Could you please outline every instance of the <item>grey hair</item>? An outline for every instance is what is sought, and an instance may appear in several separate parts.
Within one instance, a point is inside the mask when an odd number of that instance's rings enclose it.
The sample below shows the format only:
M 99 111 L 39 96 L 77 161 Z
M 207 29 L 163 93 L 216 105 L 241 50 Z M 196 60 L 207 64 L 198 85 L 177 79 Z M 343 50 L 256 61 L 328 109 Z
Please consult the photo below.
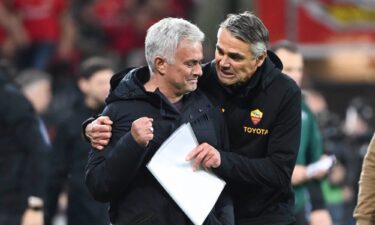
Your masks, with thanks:
M 145 55 L 146 59 L 150 72 L 154 72 L 155 68 L 154 59 L 158 56 L 162 57 L 169 63 L 174 63 L 174 55 L 179 43 L 184 39 L 186 39 L 192 42 L 204 42 L 204 33 L 195 25 L 183 19 L 179 18 L 164 18 L 151 26 L 148 30 L 145 41 Z
M 38 82 L 42 81 L 46 81 L 50 83 L 52 82 L 52 78 L 51 75 L 43 71 L 36 69 L 26 69 L 22 71 L 16 76 L 16 77 L 14 81 L 21 89 L 25 89 L 29 87 L 31 85 Z
M 227 19 L 220 24 L 220 28 L 224 28 L 228 30 L 234 37 L 251 45 L 251 51 L 255 58 L 259 58 L 263 53 L 267 51 L 267 49 L 269 42 L 269 34 L 268 30 L 265 26 L 260 19 L 250 12 L 246 11 L 246 12 L 239 14 L 228 14 Z

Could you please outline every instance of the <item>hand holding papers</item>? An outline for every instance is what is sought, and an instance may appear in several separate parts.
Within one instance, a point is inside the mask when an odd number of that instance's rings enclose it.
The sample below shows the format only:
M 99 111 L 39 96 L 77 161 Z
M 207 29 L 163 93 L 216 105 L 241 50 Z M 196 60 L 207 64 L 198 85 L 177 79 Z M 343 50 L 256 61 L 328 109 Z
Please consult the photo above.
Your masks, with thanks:
M 333 155 L 331 156 L 325 157 L 314 163 L 308 165 L 306 169 L 306 173 L 308 178 L 314 177 L 317 173 L 324 171 L 325 172 L 329 170 L 334 164 L 336 160 L 335 156 Z
M 184 160 L 187 154 L 198 145 L 196 138 L 190 124 L 184 124 L 179 128 L 166 140 L 155 154 L 148 164 L 147 167 L 154 176 L 168 193 L 194 224 L 201 225 L 204 221 L 216 202 L 225 185 L 225 182 L 210 172 L 203 170 L 199 170 L 194 172 L 191 166 L 191 162 Z

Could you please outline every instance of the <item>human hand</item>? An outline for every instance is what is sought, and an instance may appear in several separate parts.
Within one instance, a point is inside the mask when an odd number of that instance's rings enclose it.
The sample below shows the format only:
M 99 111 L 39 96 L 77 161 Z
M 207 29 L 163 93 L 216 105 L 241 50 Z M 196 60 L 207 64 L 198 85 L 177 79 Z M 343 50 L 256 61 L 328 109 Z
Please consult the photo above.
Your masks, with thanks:
M 334 165 L 336 161 L 336 157 L 333 155 L 329 156 L 323 155 L 320 160 L 317 161 L 308 165 L 306 168 L 306 172 L 309 179 L 316 179 L 318 180 L 323 178 Z
M 312 177 L 309 178 L 311 179 L 321 180 L 328 174 L 328 170 L 323 169 L 321 170 L 317 170 Z
M 85 130 L 85 134 L 88 138 L 89 139 L 92 146 L 93 147 L 99 150 L 102 150 L 109 142 L 110 138 L 112 134 L 111 132 L 112 128 L 112 122 L 109 117 L 105 116 L 101 116 L 86 126 Z
M 337 163 L 339 164 L 334 165 L 329 174 L 328 175 L 329 180 L 331 184 L 335 185 L 339 185 L 344 181 L 346 173 L 347 173 L 346 169 L 341 163 Z
M 332 225 L 332 222 L 331 217 L 328 211 L 324 209 L 318 209 L 320 210 L 315 210 L 311 212 L 310 217 L 310 225 Z
M 306 171 L 306 167 L 301 165 L 296 165 L 294 168 L 291 181 L 293 186 L 301 184 L 307 180 L 308 179 Z
M 349 202 L 353 200 L 355 194 L 353 188 L 353 187 L 346 185 L 344 185 L 343 190 L 343 198 L 345 202 Z
M 201 164 L 204 168 L 216 168 L 220 166 L 221 164 L 221 157 L 219 151 L 212 146 L 206 143 L 202 143 L 195 148 L 186 156 L 186 160 L 191 161 L 189 160 L 194 160 L 192 166 L 194 171 L 198 170 Z
M 23 215 L 22 218 L 21 225 L 42 225 L 44 224 L 43 217 L 43 212 L 44 211 L 40 210 L 27 209 Z
M 154 136 L 153 122 L 153 119 L 148 117 L 142 117 L 134 121 L 133 122 L 131 128 L 131 133 L 136 142 L 141 146 L 147 146 L 150 140 L 152 140 Z
M 330 169 L 320 169 L 316 171 L 313 176 L 310 177 L 313 179 L 320 180 L 328 174 L 329 170 Z M 328 155 L 324 154 L 320 157 L 321 160 L 326 158 L 329 157 Z

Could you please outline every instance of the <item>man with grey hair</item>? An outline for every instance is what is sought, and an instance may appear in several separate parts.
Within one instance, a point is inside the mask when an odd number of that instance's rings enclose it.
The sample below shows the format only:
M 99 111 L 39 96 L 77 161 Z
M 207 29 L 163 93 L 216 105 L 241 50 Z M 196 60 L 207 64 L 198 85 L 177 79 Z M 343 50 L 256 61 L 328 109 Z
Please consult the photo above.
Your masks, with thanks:
M 159 225 L 188 225 L 192 223 L 147 169 L 146 164 L 161 145 L 180 124 L 189 122 L 192 126 L 199 143 L 208 143 L 216 148 L 225 150 L 229 147 L 224 122 L 219 109 L 213 106 L 206 96 L 197 89 L 198 78 L 202 75 L 201 61 L 203 57 L 202 44 L 205 35 L 196 26 L 185 20 L 173 18 L 165 18 L 148 28 L 145 44 L 145 49 L 148 66 L 124 71 L 119 76 L 126 76 L 117 84 L 111 86 L 111 91 L 106 101 L 107 105 L 102 114 L 108 116 L 113 122 L 112 130 L 113 134 L 108 146 L 103 151 L 91 150 L 86 168 L 86 183 L 91 193 L 97 201 L 110 202 L 110 219 L 112 224 L 121 225 L 136 224 Z M 219 199 L 215 207 L 204 222 L 205 225 L 234 224 L 233 211 L 230 199 L 224 194 Z
M 47 129 L 42 117 L 47 111 L 52 98 L 52 79 L 51 75 L 41 70 L 37 69 L 25 69 L 20 72 L 16 77 L 14 81 L 17 84 L 24 95 L 30 102 L 34 110 L 38 116 L 40 133 L 41 132 L 46 143 L 50 144 L 50 140 L 48 134 Z
M 235 223 L 239 225 L 255 224 L 260 225 L 285 225 L 294 223 L 293 208 L 294 201 L 291 178 L 299 146 L 301 123 L 301 93 L 299 88 L 293 80 L 281 73 L 282 64 L 275 54 L 267 50 L 269 36 L 268 31 L 260 19 L 251 13 L 247 12 L 239 14 L 230 14 L 226 20 L 220 25 L 216 47 L 215 60 L 203 66 L 203 75 L 200 79 L 199 86 L 215 104 L 221 108 L 229 132 L 230 152 L 226 152 L 207 144 L 201 144 L 187 156 L 187 160 L 193 160 L 193 168 L 197 169 L 200 165 L 210 168 L 218 175 L 227 181 L 233 200 L 235 215 Z M 85 131 L 93 146 L 99 149 L 106 145 L 111 135 L 110 128 L 111 121 L 105 117 L 100 117 L 86 127 Z
M 46 112 L 50 103 L 52 96 L 51 85 L 52 87 L 52 80 L 51 75 L 43 71 L 35 69 L 27 69 L 22 71 L 21 71 L 19 75 L 15 78 L 15 83 L 19 85 L 21 90 L 28 99 L 32 104 L 36 112 L 40 115 Z

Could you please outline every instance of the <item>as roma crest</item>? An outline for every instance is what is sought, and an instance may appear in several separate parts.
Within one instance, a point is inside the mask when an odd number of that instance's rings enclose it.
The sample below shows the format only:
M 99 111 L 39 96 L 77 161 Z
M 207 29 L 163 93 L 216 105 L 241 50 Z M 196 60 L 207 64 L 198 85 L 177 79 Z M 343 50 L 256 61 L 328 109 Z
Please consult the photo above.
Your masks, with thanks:
M 256 125 L 261 121 L 263 115 L 263 111 L 262 113 L 259 109 L 257 109 L 250 112 L 250 117 L 253 124 Z

